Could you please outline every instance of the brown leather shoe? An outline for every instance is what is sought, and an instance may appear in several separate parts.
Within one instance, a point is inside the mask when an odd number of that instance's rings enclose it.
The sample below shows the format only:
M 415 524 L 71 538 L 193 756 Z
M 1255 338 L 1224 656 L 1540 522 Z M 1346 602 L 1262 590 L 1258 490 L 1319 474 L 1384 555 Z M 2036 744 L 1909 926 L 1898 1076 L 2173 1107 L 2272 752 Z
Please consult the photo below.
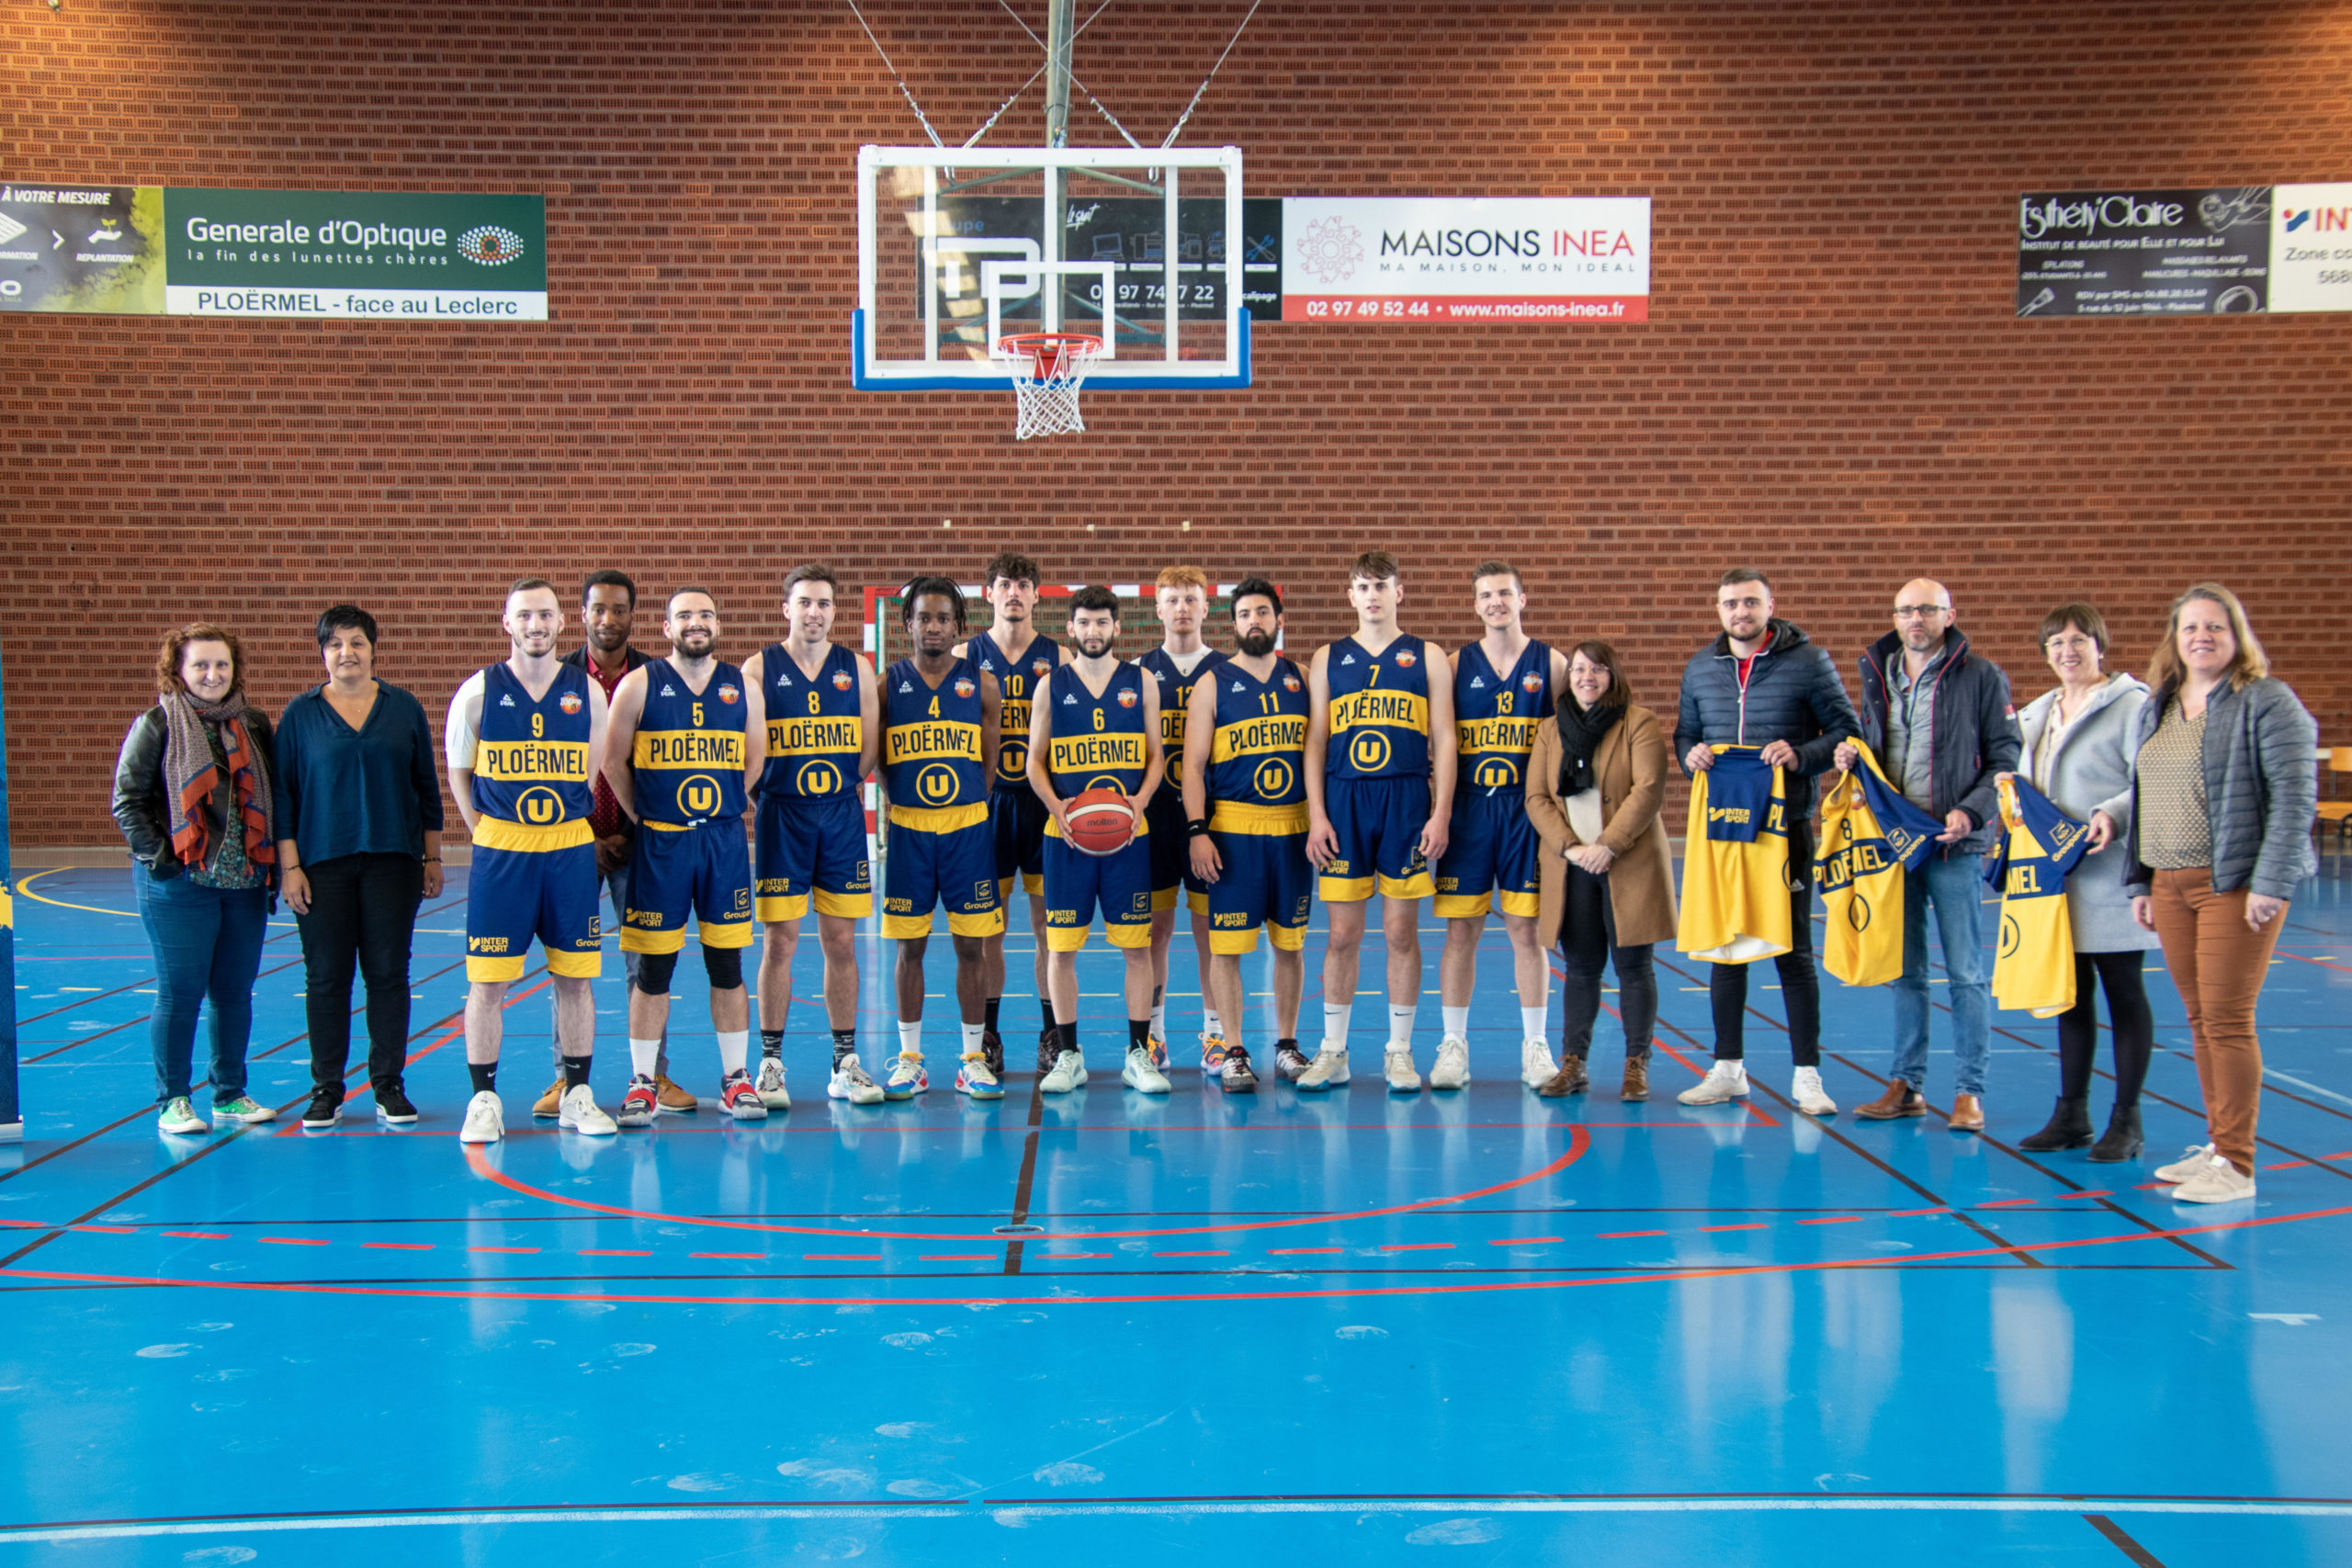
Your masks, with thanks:
M 1862 1119 L 1887 1120 L 1924 1115 L 1925 1100 L 1915 1089 L 1901 1079 L 1892 1079 L 1879 1098 L 1857 1108 L 1855 1114 Z
M 1570 1055 L 1564 1057 L 1558 1071 L 1539 1088 L 1538 1092 L 1541 1097 L 1556 1098 L 1584 1092 L 1589 1084 L 1587 1062 L 1582 1058 Z
M 1985 1122 L 1981 1099 L 1975 1095 L 1959 1094 L 1954 1097 L 1952 1108 L 1947 1122 L 1951 1131 L 1979 1132 L 1984 1129 Z
M 1627 1102 L 1645 1101 L 1648 1097 L 1649 1088 L 1646 1060 L 1643 1058 L 1628 1058 L 1624 1065 L 1621 1100 Z
M 548 1088 L 533 1105 L 531 1113 L 535 1118 L 554 1119 L 560 1115 L 560 1101 L 566 1088 L 565 1078 L 559 1073 L 553 1083 Z
M 699 1110 L 698 1099 L 674 1083 L 665 1073 L 657 1073 L 656 1077 L 658 1104 L 661 1111 L 672 1113 L 693 1113 Z

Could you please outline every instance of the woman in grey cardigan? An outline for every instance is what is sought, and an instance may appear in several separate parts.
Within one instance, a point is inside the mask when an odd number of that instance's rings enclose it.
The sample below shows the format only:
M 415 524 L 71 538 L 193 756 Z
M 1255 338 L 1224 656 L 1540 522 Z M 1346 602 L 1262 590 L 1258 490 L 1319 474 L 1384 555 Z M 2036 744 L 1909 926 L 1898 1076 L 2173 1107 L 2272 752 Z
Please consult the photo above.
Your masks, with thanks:
M 2109 634 L 2098 609 L 2074 603 L 2053 611 L 2042 620 L 2040 643 L 2060 683 L 2018 714 L 2022 740 L 2020 771 L 2062 810 L 2090 826 L 2093 849 L 2067 877 L 2065 886 L 2075 953 L 2075 1005 L 2057 1020 L 2062 1089 L 2049 1123 L 2018 1145 L 2036 1153 L 2093 1145 L 2088 1097 L 2098 1043 L 2098 991 L 2104 988 L 2110 1018 L 2116 1092 L 2108 1127 L 2087 1156 L 2097 1162 L 2120 1162 L 2138 1155 L 2143 1144 L 2139 1102 L 2153 1048 L 2153 1019 L 2142 975 L 2144 953 L 2158 944 L 2134 919 L 2125 883 L 2132 796 L 2131 737 L 2149 689 L 2131 675 L 2102 671 Z

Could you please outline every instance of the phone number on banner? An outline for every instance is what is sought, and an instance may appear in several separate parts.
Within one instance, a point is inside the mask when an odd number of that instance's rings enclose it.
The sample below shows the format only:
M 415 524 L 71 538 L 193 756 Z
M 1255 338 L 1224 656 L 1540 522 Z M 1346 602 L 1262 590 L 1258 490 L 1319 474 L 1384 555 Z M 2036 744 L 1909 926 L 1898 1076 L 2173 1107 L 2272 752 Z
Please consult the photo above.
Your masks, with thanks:
M 1551 296 L 1529 298 L 1476 296 L 1328 297 L 1284 294 L 1282 313 L 1283 321 L 1577 321 L 1631 322 L 1646 321 L 1646 296 L 1572 297 Z

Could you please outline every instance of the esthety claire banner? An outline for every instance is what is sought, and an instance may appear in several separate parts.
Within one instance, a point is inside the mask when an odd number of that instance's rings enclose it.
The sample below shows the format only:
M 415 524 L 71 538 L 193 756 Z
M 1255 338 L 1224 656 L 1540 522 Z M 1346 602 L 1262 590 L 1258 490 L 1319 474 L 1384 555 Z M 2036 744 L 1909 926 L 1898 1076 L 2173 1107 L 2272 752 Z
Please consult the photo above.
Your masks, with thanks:
M 0 310 L 462 321 L 548 320 L 544 197 L 537 196 L 65 186 L 0 182 Z
M 1650 265 L 1650 198 L 1645 197 L 1290 197 L 1283 199 L 1283 321 L 1538 321 L 1639 322 L 1646 320 Z

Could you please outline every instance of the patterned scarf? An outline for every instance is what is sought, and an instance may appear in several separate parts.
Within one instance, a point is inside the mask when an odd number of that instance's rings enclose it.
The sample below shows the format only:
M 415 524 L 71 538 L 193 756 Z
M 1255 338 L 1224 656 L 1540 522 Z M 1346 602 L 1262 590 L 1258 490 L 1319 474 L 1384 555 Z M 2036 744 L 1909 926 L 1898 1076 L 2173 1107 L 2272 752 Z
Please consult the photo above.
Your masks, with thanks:
M 220 784 L 220 771 L 205 726 L 216 726 L 230 771 L 247 859 L 257 867 L 273 867 L 276 860 L 272 791 L 266 765 L 249 738 L 246 722 L 248 708 L 242 691 L 232 691 L 218 705 L 201 705 L 186 690 L 158 697 L 167 723 L 163 774 L 173 819 L 172 845 L 181 861 L 193 868 L 209 864 L 218 846 L 206 807 Z

